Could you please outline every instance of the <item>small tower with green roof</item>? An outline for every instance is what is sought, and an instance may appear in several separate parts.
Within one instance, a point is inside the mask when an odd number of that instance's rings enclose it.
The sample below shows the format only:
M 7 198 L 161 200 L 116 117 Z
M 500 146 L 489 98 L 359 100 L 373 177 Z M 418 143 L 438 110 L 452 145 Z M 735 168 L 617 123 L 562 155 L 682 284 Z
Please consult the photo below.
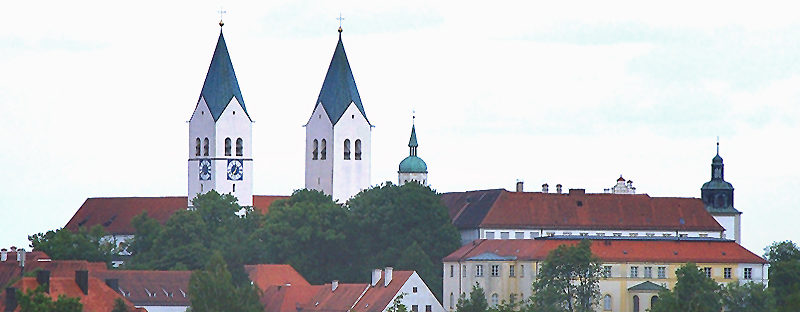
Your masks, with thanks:
M 415 130 L 415 126 L 412 121 L 412 127 L 411 134 L 408 145 L 409 147 L 409 156 L 402 160 L 399 165 L 398 177 L 399 175 L 398 184 L 401 185 L 414 181 L 423 185 L 427 185 L 427 175 L 428 173 L 426 164 L 417 154 L 418 143 Z
M 703 184 L 701 191 L 701 198 L 705 205 L 706 209 L 725 230 L 723 238 L 732 239 L 739 243 L 741 242 L 740 224 L 741 222 L 741 212 L 734 208 L 734 189 L 731 183 L 724 180 L 724 166 L 722 157 L 719 154 L 719 142 L 717 142 L 717 153 L 712 160 L 711 169 L 711 180 Z

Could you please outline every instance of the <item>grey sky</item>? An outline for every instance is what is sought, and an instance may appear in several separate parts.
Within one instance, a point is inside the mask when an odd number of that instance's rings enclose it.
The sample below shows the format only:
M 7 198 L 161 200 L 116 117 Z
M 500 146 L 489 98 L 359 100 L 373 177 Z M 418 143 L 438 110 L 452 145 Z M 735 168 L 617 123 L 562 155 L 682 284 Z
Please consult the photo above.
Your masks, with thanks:
M 395 181 L 398 162 L 406 156 L 412 109 L 416 111 L 419 154 L 428 164 L 432 186 L 440 192 L 512 187 L 521 178 L 530 192 L 545 182 L 598 192 L 613 185 L 619 174 L 633 180 L 639 191 L 655 196 L 699 197 L 701 185 L 709 179 L 716 135 L 720 135 L 727 179 L 736 189 L 736 207 L 743 212 L 743 245 L 759 255 L 771 241 L 800 238 L 800 230 L 792 221 L 800 218 L 793 194 L 800 188 L 797 140 L 800 129 L 800 26 L 791 3 L 670 2 L 656 5 L 633 2 L 586 2 L 542 3 L 438 1 L 283 1 L 256 4 L 236 1 L 142 2 L 123 4 L 100 1 L 83 4 L 62 3 L 6 4 L 0 25 L 0 170 L 6 176 L 0 183 L 0 246 L 27 245 L 26 235 L 62 227 L 87 197 L 186 195 L 187 121 L 193 111 L 217 37 L 219 4 L 225 5 L 225 35 L 248 110 L 254 121 L 255 194 L 287 194 L 303 185 L 304 124 L 309 116 L 336 43 L 339 11 L 345 16 L 343 39 L 368 117 L 374 124 L 372 182 Z

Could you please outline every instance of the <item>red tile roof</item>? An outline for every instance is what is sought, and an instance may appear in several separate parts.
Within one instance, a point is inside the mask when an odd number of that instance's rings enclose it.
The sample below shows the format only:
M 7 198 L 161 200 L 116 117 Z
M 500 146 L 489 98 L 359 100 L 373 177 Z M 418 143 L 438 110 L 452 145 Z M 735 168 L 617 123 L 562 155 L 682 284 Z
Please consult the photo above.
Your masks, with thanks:
M 392 278 L 388 286 L 384 287 L 384 282 L 385 274 L 378 282 L 375 287 L 370 287 L 367 292 L 353 309 L 353 311 L 373 312 L 381 312 L 384 308 L 390 304 L 395 295 L 399 293 L 401 288 L 411 276 L 415 272 L 411 271 L 393 271 Z
M 88 198 L 64 227 L 75 232 L 81 226 L 90 228 L 96 225 L 102 225 L 107 233 L 118 235 L 125 235 L 134 234 L 135 230 L 131 224 L 131 220 L 136 216 L 146 211 L 150 217 L 164 224 L 171 215 L 180 210 L 187 208 L 188 201 L 186 196 L 176 196 L 172 197 L 127 197 L 105 198 Z M 268 212 L 269 205 L 276 200 L 288 198 L 288 196 L 265 196 L 255 195 L 253 198 L 254 208 L 263 213 Z
M 5 286 L 10 282 L 22 276 L 22 268 L 17 260 L 18 254 L 16 251 L 7 251 L 7 257 L 6 261 L 0 261 L 0 286 Z M 49 257 L 44 252 L 38 251 L 25 252 L 26 271 L 30 271 L 29 267 L 41 259 L 42 260 L 49 260 Z
M 119 288 L 114 290 L 119 294 L 123 291 L 126 298 L 138 306 L 190 306 L 190 301 L 188 295 L 188 286 L 192 271 L 157 271 L 135 270 L 105 270 L 103 271 L 89 271 L 91 276 L 103 281 L 110 279 L 117 279 Z
M 34 262 L 29 262 L 26 266 L 26 271 L 30 271 L 38 269 L 50 271 L 50 277 L 74 277 L 75 271 L 82 270 L 91 272 L 100 271 L 107 271 L 107 265 L 102 262 L 90 262 L 83 260 L 53 260 L 45 259 Z
M 89 277 L 88 284 L 88 295 L 83 293 L 76 282 L 75 283 L 74 274 L 72 278 L 60 277 L 50 277 L 49 286 L 49 297 L 56 298 L 60 295 L 65 295 L 69 297 L 78 297 L 83 305 L 83 311 L 90 312 L 106 312 L 112 310 L 116 299 L 121 297 L 133 310 L 133 304 L 108 287 L 104 282 L 96 278 Z M 33 289 L 39 286 L 35 277 L 25 277 L 12 286 L 24 292 L 29 289 Z M 4 311 L 5 297 L 0 303 Z M 137 311 L 147 311 L 142 309 Z M 20 310 L 19 306 L 16 311 Z
M 748 263 L 767 264 L 767 261 L 733 241 L 711 240 L 664 240 L 610 239 L 608 240 L 593 240 L 591 247 L 593 253 L 604 262 L 639 262 L 684 263 L 691 262 L 700 263 Z M 445 262 L 462 261 L 487 253 L 503 257 L 512 257 L 518 260 L 529 260 L 540 261 L 545 259 L 549 252 L 561 245 L 576 245 L 580 240 L 550 239 L 527 240 L 477 240 L 460 248 L 443 259 Z
M 571 190 L 568 194 L 529 192 L 511 192 L 504 190 L 481 191 L 446 193 L 442 195 L 442 200 L 449 210 L 454 223 L 458 228 L 545 228 L 596 229 L 663 230 L 724 231 L 723 227 L 707 212 L 701 199 L 695 198 L 651 197 L 645 194 L 588 194 Z
M 245 269 L 251 281 L 262 290 L 266 289 L 270 286 L 287 285 L 309 286 L 310 285 L 292 266 L 284 264 L 258 264 L 254 265 L 245 265 Z

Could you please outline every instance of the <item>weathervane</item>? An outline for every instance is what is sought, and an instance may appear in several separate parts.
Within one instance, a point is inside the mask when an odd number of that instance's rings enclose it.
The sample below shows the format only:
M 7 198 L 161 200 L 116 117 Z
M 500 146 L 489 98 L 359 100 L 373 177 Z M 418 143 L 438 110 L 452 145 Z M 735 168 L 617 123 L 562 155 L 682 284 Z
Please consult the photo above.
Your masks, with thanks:
M 412 109 L 412 125 L 416 124 L 415 123 L 415 111 L 416 110 Z
M 338 18 L 335 18 L 339 21 L 339 25 L 338 32 L 341 33 L 342 31 L 342 21 L 346 18 L 343 18 L 341 12 L 340 13 L 340 14 Z
M 227 13 L 227 11 L 223 10 L 223 7 L 221 6 L 219 11 L 217 13 L 221 14 L 220 15 L 220 21 L 219 23 L 220 27 L 224 26 L 223 17 L 223 15 Z

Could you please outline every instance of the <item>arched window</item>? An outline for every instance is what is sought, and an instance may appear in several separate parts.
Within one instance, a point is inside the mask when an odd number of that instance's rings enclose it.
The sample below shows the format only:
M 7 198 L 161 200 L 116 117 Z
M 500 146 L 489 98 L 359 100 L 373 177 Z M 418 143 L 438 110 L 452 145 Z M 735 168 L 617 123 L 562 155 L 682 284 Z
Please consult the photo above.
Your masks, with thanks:
M 607 295 L 604 296 L 603 301 L 603 307 L 605 311 L 611 311 L 612 309 L 612 300 L 611 296 L 607 294 Z
M 344 159 L 346 160 L 350 160 L 350 141 L 349 139 L 345 139 L 344 144 Z
M 634 295 L 633 298 L 633 312 L 638 312 L 640 311 L 639 306 L 640 306 L 639 297 L 636 295 Z
M 496 307 L 499 303 L 499 297 L 497 293 L 491 295 L 491 305 L 492 307 Z
M 236 156 L 243 156 L 243 142 L 242 138 L 238 138 L 236 142 Z
M 226 138 L 225 141 L 225 156 L 231 156 L 231 140 L 230 138 Z
M 195 145 L 195 156 L 200 156 L 201 154 L 201 142 L 200 138 L 196 138 Z
M 326 140 L 322 138 L 321 142 L 320 159 L 322 160 L 326 160 L 326 153 L 327 155 L 326 146 Z
M 318 140 L 314 138 L 313 143 L 312 160 L 317 160 L 318 158 Z
M 355 142 L 355 160 L 361 160 L 362 158 L 361 140 L 359 139 L 358 138 Z
M 209 142 L 208 138 L 204 138 L 203 143 L 203 156 L 209 156 Z
M 651 310 L 652 308 L 656 303 L 659 299 L 659 297 L 655 295 L 651 297 L 650 304 Z

